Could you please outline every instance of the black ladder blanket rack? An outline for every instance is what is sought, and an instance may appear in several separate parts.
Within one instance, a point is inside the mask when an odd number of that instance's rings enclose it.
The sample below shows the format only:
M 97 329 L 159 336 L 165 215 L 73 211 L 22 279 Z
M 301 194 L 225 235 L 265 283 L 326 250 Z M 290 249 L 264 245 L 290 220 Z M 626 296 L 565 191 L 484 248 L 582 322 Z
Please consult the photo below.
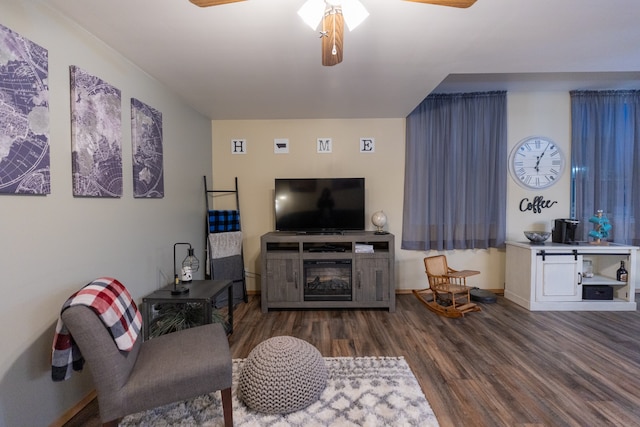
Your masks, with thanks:
M 206 176 L 203 176 L 207 213 L 206 218 L 206 240 L 205 244 L 208 266 L 208 270 L 205 274 L 208 279 L 227 279 L 233 281 L 233 305 L 248 301 L 246 286 L 245 268 L 244 268 L 238 185 L 238 178 L 235 176 L 235 189 L 228 190 L 208 189 Z M 213 208 L 214 197 L 235 196 L 235 209 L 227 210 L 217 210 Z M 223 307 L 228 304 L 226 292 L 215 300 L 214 307 Z

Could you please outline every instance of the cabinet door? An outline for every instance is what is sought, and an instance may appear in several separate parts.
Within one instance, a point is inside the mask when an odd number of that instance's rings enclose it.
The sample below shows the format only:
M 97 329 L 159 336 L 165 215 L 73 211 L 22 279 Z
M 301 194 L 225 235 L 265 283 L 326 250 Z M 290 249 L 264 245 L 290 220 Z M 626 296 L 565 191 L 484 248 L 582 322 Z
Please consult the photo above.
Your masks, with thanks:
M 266 264 L 267 272 L 267 300 L 270 302 L 297 302 L 301 301 L 300 272 L 300 260 L 298 256 L 294 258 L 282 258 L 268 259 Z
M 355 290 L 356 300 L 360 302 L 380 302 L 389 301 L 390 297 L 390 293 L 389 258 L 369 258 L 361 256 L 357 256 L 355 270 L 356 274 L 355 281 Z
M 544 261 L 539 256 L 536 265 L 536 301 L 578 301 L 582 300 L 582 282 L 581 277 L 582 271 L 582 256 L 564 255 L 547 255 Z

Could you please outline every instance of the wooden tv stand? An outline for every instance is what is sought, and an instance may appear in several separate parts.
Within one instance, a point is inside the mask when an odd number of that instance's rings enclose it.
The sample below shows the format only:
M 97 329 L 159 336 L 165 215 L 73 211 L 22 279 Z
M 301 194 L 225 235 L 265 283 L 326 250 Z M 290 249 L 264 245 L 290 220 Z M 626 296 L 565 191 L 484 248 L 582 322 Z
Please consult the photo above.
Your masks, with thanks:
M 271 232 L 261 236 L 261 310 L 266 313 L 269 309 L 338 308 L 388 308 L 390 312 L 395 312 L 395 277 L 394 234 L 377 234 L 372 231 L 346 232 L 340 234 L 299 234 L 291 232 Z M 367 253 L 360 252 L 363 246 L 374 251 Z

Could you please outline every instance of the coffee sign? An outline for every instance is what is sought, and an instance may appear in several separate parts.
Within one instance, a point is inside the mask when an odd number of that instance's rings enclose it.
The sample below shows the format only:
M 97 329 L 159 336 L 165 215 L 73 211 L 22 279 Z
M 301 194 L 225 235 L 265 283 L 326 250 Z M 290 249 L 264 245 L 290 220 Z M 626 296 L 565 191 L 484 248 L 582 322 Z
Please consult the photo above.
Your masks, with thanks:
M 521 212 L 531 211 L 534 213 L 541 213 L 542 209 L 549 208 L 559 202 L 555 201 L 545 200 L 543 196 L 535 196 L 531 202 L 529 198 L 523 198 L 520 202 L 519 208 Z

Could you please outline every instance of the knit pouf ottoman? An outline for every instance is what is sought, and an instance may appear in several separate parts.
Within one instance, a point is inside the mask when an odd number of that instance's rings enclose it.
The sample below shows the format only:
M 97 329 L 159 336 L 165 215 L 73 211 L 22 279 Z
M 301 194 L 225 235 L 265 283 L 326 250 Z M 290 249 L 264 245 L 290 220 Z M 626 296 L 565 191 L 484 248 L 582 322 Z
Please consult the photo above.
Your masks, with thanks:
M 308 342 L 289 336 L 281 336 L 265 340 L 254 348 L 244 362 L 238 381 L 237 397 L 250 408 L 260 412 L 271 414 L 287 414 L 305 408 L 317 400 L 326 386 L 327 380 L 327 369 L 323 358 L 318 350 Z

